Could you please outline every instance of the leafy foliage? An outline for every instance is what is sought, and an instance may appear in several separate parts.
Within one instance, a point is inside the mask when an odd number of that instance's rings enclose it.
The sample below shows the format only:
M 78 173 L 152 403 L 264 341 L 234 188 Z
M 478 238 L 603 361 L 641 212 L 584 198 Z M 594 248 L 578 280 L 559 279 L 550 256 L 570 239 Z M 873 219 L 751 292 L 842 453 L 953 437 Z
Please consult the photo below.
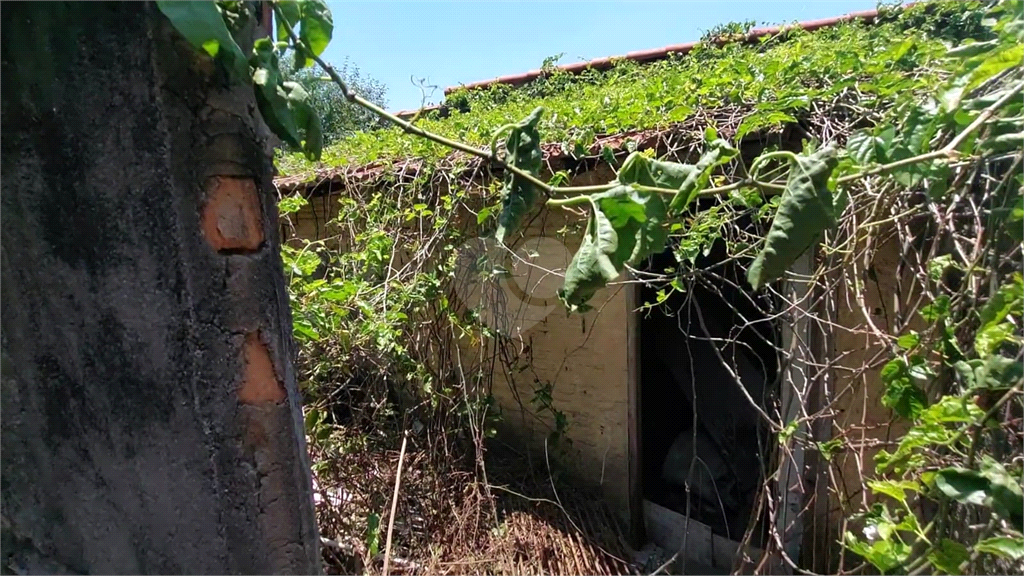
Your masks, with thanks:
M 457 92 L 446 97 L 452 113 L 446 118 L 424 116 L 417 125 L 429 131 L 475 145 L 486 145 L 494 131 L 529 114 L 537 105 L 545 108 L 545 119 L 539 126 L 545 142 L 556 143 L 571 151 L 591 145 L 597 135 L 661 127 L 691 118 L 697 111 L 727 105 L 748 106 L 754 110 L 743 131 L 779 127 L 807 110 L 811 101 L 830 98 L 854 87 L 864 95 L 864 105 L 881 107 L 902 95 L 936 85 L 940 73 L 931 66 L 947 47 L 921 24 L 919 14 L 957 15 L 978 7 L 978 2 L 960 2 L 898 12 L 883 25 L 868 25 L 852 22 L 812 33 L 794 29 L 778 40 L 752 46 L 734 43 L 723 46 L 707 45 L 683 57 L 642 65 L 624 60 L 608 71 L 589 70 L 577 75 L 557 73 L 518 89 L 498 84 L 483 90 Z M 434 162 L 446 156 L 450 150 L 432 141 L 408 138 L 399 128 L 392 128 L 354 135 L 326 149 L 323 162 L 331 166 L 357 166 L 376 161 L 393 161 L 412 156 Z M 282 174 L 296 175 L 310 172 L 316 165 L 295 156 L 278 161 Z M 934 24 L 936 31 L 975 35 L 979 32 L 973 23 L 947 28 Z M 904 42 L 913 49 L 899 49 Z
M 180 33 L 196 47 L 227 65 L 234 81 L 251 79 L 261 114 L 271 130 L 294 149 L 301 150 L 309 161 L 320 161 L 324 141 L 322 124 L 317 109 L 310 105 L 308 92 L 299 84 L 287 81 L 281 72 L 278 57 L 288 45 L 286 41 L 277 46 L 267 37 L 256 41 L 248 60 L 228 30 L 226 20 L 244 17 L 252 18 L 251 8 L 247 3 L 227 2 L 161 2 L 157 5 Z M 304 49 L 294 53 L 303 55 L 296 58 L 296 69 L 308 67 L 313 61 L 304 56 L 309 52 L 319 56 L 330 41 L 333 30 L 332 14 L 322 0 L 283 0 L 275 3 L 287 20 L 278 19 L 277 32 L 285 36 L 297 24 Z M 245 12 L 241 16 L 227 9 L 228 5 Z
M 211 57 L 222 61 L 232 72 L 237 79 L 247 75 L 246 58 L 232 36 L 222 17 L 223 9 L 212 2 L 179 2 L 162 0 L 157 2 L 158 8 L 186 38 L 192 45 L 203 50 Z
M 377 129 L 383 126 L 381 119 L 371 112 L 348 101 L 340 87 L 335 83 L 325 78 L 326 72 L 315 64 L 310 67 L 296 70 L 291 66 L 284 66 L 282 70 L 283 77 L 286 82 L 293 82 L 301 86 L 308 94 L 307 101 L 312 108 L 317 111 L 321 119 L 324 142 L 328 146 L 337 142 L 358 132 Z M 386 87 L 374 78 L 364 75 L 357 67 L 352 65 L 346 60 L 342 66 L 336 68 L 338 73 L 352 90 L 368 100 L 382 107 L 386 106 Z M 286 53 L 281 59 L 287 63 L 290 55 Z

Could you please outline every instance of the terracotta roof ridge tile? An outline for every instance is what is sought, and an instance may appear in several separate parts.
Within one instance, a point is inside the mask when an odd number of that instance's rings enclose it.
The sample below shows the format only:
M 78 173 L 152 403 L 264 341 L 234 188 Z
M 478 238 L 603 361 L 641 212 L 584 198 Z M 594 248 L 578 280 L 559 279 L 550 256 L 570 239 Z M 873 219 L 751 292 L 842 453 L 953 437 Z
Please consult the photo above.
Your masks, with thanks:
M 630 60 L 643 63 L 661 60 L 672 54 L 685 54 L 693 50 L 700 43 L 695 41 L 686 43 L 630 52 L 624 55 L 603 57 L 581 62 L 557 66 L 556 69 L 571 73 L 578 73 L 589 68 L 598 70 L 610 68 L 615 60 Z M 755 28 L 749 31 L 742 40 L 750 42 L 788 30 L 800 28 L 809 32 L 854 20 L 873 21 L 878 15 L 878 10 L 865 10 L 853 12 L 840 16 L 800 22 L 790 25 Z M 531 70 L 525 73 L 501 76 L 493 79 L 446 87 L 443 94 L 447 95 L 459 89 L 473 90 L 488 87 L 495 84 L 505 84 L 515 86 L 522 85 L 541 77 L 545 72 L 541 70 Z M 403 111 L 403 113 L 414 114 L 416 111 Z M 907 3 L 902 8 L 911 6 L 915 3 Z M 427 108 L 435 109 L 441 106 Z

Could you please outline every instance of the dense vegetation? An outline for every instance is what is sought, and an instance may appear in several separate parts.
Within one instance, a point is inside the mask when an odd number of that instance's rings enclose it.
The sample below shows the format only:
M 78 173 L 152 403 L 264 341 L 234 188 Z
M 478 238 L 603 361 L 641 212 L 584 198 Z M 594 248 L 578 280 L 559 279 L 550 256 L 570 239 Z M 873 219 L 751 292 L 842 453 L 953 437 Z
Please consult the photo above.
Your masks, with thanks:
M 601 288 L 667 247 L 679 266 L 642 276 L 660 289 L 657 306 L 673 292 L 724 281 L 717 271 L 695 265 L 716 244 L 745 267 L 767 315 L 783 310 L 828 338 L 851 333 L 882 352 L 856 365 L 817 355 L 805 342 L 777 351 L 782 360 L 812 362 L 821 373 L 841 374 L 834 398 L 867 393 L 855 383 L 867 373 L 878 372 L 886 387 L 881 401 L 895 413 L 887 428 L 907 430 L 898 439 L 867 438 L 863 423 L 843 421 L 828 402 L 815 412 L 786 416 L 777 408 L 763 415 L 785 453 L 797 445 L 821 455 L 827 492 L 841 507 L 843 532 L 822 546 L 842 546 L 823 568 L 847 573 L 862 569 L 860 558 L 884 573 L 989 573 L 1022 569 L 1021 420 L 1023 287 L 1021 278 L 1022 40 L 1021 2 L 930 2 L 905 10 L 887 9 L 877 24 L 849 23 L 812 33 L 794 30 L 756 44 L 707 45 L 681 58 L 644 66 L 623 62 L 608 73 L 557 74 L 519 89 L 502 86 L 450 96 L 451 117 L 419 119 L 417 129 L 489 149 L 504 164 L 504 182 L 466 183 L 451 175 L 470 164 L 441 141 L 407 136 L 408 126 L 355 134 L 323 150 L 322 166 L 339 167 L 424 161 L 413 182 L 391 177 L 346 192 L 330 238 L 284 248 L 309 409 L 307 417 L 319 481 L 360 495 L 357 505 L 331 507 L 322 524 L 342 535 L 366 531 L 366 554 L 372 558 L 391 476 L 365 480 L 367 453 L 398 443 L 397 429 L 422 429 L 424 490 L 401 504 L 425 518 L 426 527 L 405 539 L 407 555 L 426 549 L 434 562 L 455 552 L 432 545 L 483 537 L 492 547 L 503 525 L 493 503 L 484 447 L 498 418 L 490 391 L 496 374 L 530 373 L 529 359 L 518 336 L 486 320 L 493 304 L 460 302 L 467 283 L 486 290 L 500 282 L 501 272 L 488 249 L 468 276 L 456 249 L 482 227 L 514 247 L 523 219 L 539 209 L 583 206 L 582 246 L 564 276 L 563 301 L 578 311 Z M 619 169 L 613 183 L 583 190 L 561 187 L 569 173 L 541 182 L 540 143 L 554 143 L 574 157 L 587 156 L 600 135 L 683 125 L 699 128 L 660 160 L 625 139 L 626 159 L 614 149 L 596 153 Z M 882 245 L 901 247 L 893 316 L 881 323 L 865 304 L 880 284 L 871 263 Z M 572 424 L 551 400 L 551 383 L 535 378 L 521 405 L 551 424 L 553 446 Z M 784 129 L 803 131 L 803 150 L 768 148 L 748 163 L 738 153 L 741 141 Z M 474 497 L 458 496 L 447 482 L 461 471 L 461 461 L 475 472 Z M 465 514 L 466 501 L 478 502 L 472 527 L 453 532 L 444 519 Z M 283 173 L 310 174 L 317 164 L 293 155 L 278 162 Z M 787 283 L 820 295 L 823 307 L 808 310 Z M 810 250 L 814 257 L 810 274 L 790 274 L 793 261 Z M 834 310 L 840 304 L 856 315 L 855 325 L 838 325 Z M 308 200 L 292 195 L 280 203 L 284 215 L 297 210 Z M 778 507 L 766 483 L 762 511 L 771 516 Z M 495 561 L 490 570 L 515 570 Z M 504 135 L 504 155 L 493 143 Z

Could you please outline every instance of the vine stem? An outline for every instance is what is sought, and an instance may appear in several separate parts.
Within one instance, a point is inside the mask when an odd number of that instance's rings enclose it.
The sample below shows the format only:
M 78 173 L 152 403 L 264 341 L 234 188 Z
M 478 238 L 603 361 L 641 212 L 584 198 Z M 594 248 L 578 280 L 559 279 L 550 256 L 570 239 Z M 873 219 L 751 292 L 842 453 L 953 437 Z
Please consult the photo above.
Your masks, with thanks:
M 942 149 L 882 165 L 871 169 L 837 179 L 837 184 L 845 183 L 869 176 L 891 171 L 897 168 L 930 160 L 939 159 L 956 160 L 961 154 L 955 149 L 962 144 L 967 137 L 978 129 L 1004 105 L 1019 94 L 1024 88 L 1024 82 L 1020 82 L 1007 92 L 1004 96 L 987 108 L 969 125 Z

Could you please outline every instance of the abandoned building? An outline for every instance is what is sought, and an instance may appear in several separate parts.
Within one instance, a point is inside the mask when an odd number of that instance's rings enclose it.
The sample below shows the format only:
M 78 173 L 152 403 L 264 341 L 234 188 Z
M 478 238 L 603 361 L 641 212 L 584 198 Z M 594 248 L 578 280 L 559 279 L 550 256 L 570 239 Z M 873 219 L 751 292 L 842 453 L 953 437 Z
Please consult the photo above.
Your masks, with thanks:
M 667 294 L 642 282 L 644 271 L 661 272 L 676 265 L 671 249 L 601 290 L 586 312 L 567 314 L 557 297 L 559 275 L 536 272 L 565 270 L 580 241 L 579 216 L 542 207 L 515 241 L 517 249 L 538 255 L 531 266 L 510 265 L 505 308 L 488 308 L 489 321 L 518 342 L 529 358 L 530 370 L 496 372 L 493 393 L 502 413 L 500 437 L 529 448 L 543 459 L 557 422 L 529 407 L 530 391 L 542 384 L 566 420 L 564 454 L 579 481 L 599 488 L 637 543 L 646 538 L 672 550 L 686 537 L 685 557 L 710 567 L 731 567 L 744 535 L 764 514 L 755 498 L 767 479 L 782 506 L 775 521 L 785 552 L 794 559 L 812 549 L 836 545 L 843 505 L 831 490 L 821 458 L 796 444 L 780 451 L 779 431 L 767 425 L 761 413 L 773 413 L 788 423 L 830 405 L 835 418 L 860 425 L 864 439 L 893 433 L 890 410 L 881 404 L 880 367 L 854 372 L 886 347 L 864 331 L 865 321 L 884 328 L 889 324 L 888 303 L 904 289 L 899 278 L 900 247 L 895 241 L 873 248 L 872 281 L 863 287 L 860 299 L 837 293 L 825 299 L 799 280 L 801 271 L 813 269 L 815 254 L 807 253 L 774 296 L 750 290 L 742 261 L 727 258 L 720 242 L 694 255 L 694 268 L 714 273 Z M 721 109 L 697 111 L 685 120 L 658 128 L 599 135 L 583 154 L 545 143 L 543 180 L 564 171 L 571 186 L 602 184 L 616 178 L 606 148 L 620 162 L 630 150 L 649 151 L 673 161 L 688 161 L 700 147 L 706 125 L 713 123 L 722 137 L 733 139 L 743 114 L 725 104 Z M 299 194 L 310 202 L 281 230 L 285 238 L 315 240 L 328 237 L 339 198 L 357 189 L 372 190 L 382 180 L 411 183 L 419 176 L 415 161 L 399 164 L 377 162 L 365 166 L 325 167 L 309 173 L 277 179 L 281 196 Z M 768 146 L 797 151 L 806 137 L 828 138 L 814 123 L 788 123 L 779 128 L 745 134 L 738 146 L 747 163 Z M 696 43 L 627 54 L 624 59 L 643 64 L 685 56 Z M 520 87 L 551 72 L 537 71 L 445 90 L 482 90 L 498 85 Z M 494 179 L 480 163 L 469 160 L 460 167 L 460 185 L 484 187 Z M 798 25 L 809 33 L 853 20 L 867 26 L 878 16 L 872 11 Z M 856 461 L 866 456 L 845 450 L 831 464 L 852 471 L 839 479 L 854 490 Z M 568 73 L 613 67 L 616 60 L 607 58 L 560 67 Z M 798 424 L 797 432 L 819 442 L 828 440 L 829 426 Z M 828 333 L 807 319 L 813 312 L 846 329 Z M 764 530 L 754 526 L 745 547 L 762 548 Z M 779 29 L 754 29 L 746 35 L 747 42 L 779 34 Z M 440 105 L 422 112 L 441 116 L 459 113 Z M 467 307 L 480 304 L 480 295 L 463 292 Z M 823 357 L 838 359 L 825 370 L 814 368 Z M 465 213 L 468 228 L 475 226 L 475 214 Z M 707 199 L 700 207 L 708 210 L 716 201 Z

